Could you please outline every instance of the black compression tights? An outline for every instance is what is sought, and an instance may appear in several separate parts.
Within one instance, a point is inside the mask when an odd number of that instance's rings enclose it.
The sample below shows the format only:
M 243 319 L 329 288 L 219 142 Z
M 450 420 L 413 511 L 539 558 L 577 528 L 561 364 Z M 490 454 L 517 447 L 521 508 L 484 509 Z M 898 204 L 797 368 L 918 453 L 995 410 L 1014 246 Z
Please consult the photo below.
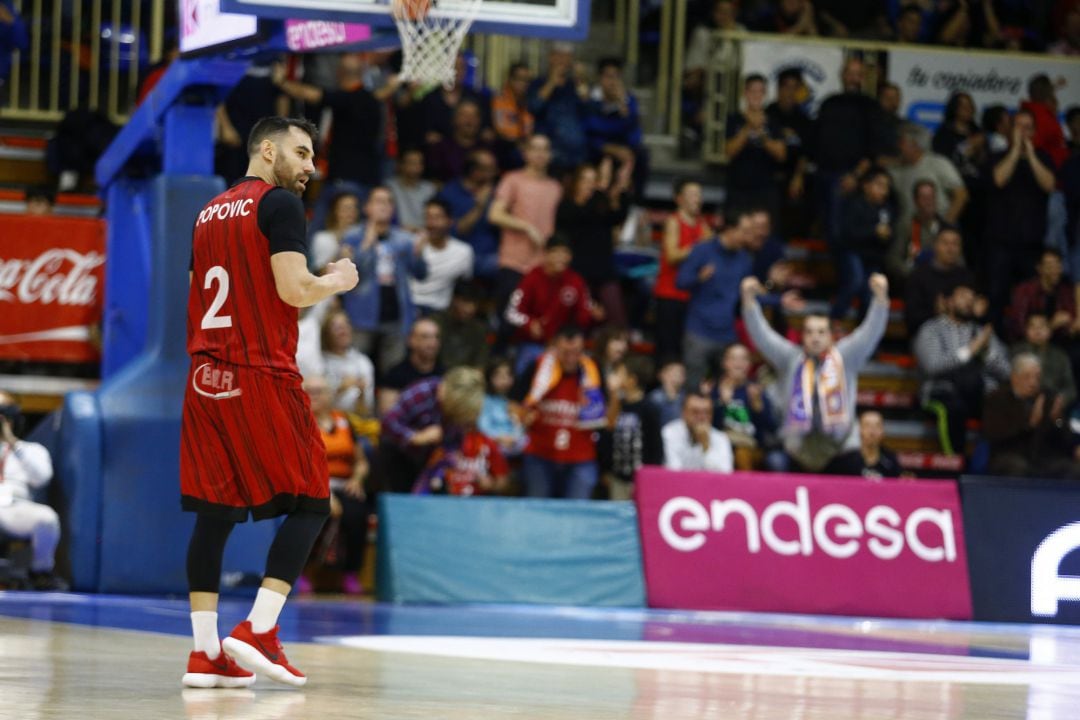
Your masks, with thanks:
M 219 592 L 223 555 L 227 540 L 235 524 L 231 521 L 210 515 L 198 514 L 189 545 L 187 557 L 187 575 L 190 592 L 206 592 L 215 594 Z
M 293 585 L 300 574 L 306 562 L 328 516 L 324 513 L 298 511 L 289 515 L 279 529 L 270 548 L 266 566 L 265 577 L 277 579 Z

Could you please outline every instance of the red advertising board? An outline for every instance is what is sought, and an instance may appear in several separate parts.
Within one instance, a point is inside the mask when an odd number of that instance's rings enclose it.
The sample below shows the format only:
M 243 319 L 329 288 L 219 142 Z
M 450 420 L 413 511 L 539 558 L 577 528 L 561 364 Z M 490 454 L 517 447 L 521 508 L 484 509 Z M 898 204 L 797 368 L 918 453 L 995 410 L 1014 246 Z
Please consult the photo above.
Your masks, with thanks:
M 870 481 L 860 478 L 752 473 L 673 472 L 658 468 L 644 468 L 637 474 L 636 489 L 648 602 L 651 607 L 882 616 L 887 617 L 970 619 L 972 614 L 969 578 L 958 490 L 954 481 Z
M 0 358 L 33 361 L 86 362 L 99 359 L 99 350 L 91 340 L 93 329 L 99 326 L 102 318 L 105 235 L 105 223 L 97 219 L 44 216 L 5 215 L 0 218 Z

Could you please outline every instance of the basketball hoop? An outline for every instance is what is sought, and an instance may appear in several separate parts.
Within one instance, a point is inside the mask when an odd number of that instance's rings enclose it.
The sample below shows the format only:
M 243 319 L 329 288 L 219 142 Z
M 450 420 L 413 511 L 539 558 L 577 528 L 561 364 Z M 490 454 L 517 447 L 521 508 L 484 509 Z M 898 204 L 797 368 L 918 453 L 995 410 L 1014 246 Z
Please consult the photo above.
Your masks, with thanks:
M 403 63 L 400 77 L 404 81 L 426 84 L 440 84 L 450 89 L 454 85 L 456 56 L 470 27 L 477 16 L 483 0 L 453 0 L 452 9 L 441 9 L 437 7 L 439 0 L 391 0 L 392 13 L 401 38 L 403 55 Z

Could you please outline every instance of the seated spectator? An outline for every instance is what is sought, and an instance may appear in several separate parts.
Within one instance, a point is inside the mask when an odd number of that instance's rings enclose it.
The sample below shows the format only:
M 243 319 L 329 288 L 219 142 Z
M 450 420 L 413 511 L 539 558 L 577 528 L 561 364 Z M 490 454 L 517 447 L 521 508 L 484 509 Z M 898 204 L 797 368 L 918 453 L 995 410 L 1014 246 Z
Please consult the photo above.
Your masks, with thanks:
M 371 360 L 353 347 L 354 334 L 347 315 L 344 311 L 338 310 L 329 313 L 322 327 L 321 340 L 323 350 L 322 369 L 324 377 L 319 380 L 329 388 L 332 407 L 349 412 L 356 412 L 371 417 L 375 408 L 375 372 Z
M 446 202 L 437 198 L 427 201 L 424 211 L 424 228 L 421 235 L 422 256 L 428 269 L 427 276 L 421 280 L 410 279 L 412 301 L 419 312 L 425 316 L 447 309 L 450 304 L 454 287 L 460 281 L 472 278 L 474 263 L 473 247 L 450 235 L 451 223 L 451 210 Z
M 424 212 L 426 203 L 434 197 L 438 189 L 435 184 L 423 178 L 425 169 L 424 152 L 417 148 L 406 148 L 400 152 L 397 162 L 397 174 L 386 183 L 393 196 L 398 225 L 406 231 L 415 233 L 420 231 L 424 223 Z
M 528 106 L 535 119 L 537 132 L 549 138 L 551 143 L 553 175 L 561 179 L 563 172 L 579 163 L 587 154 L 586 122 L 588 110 L 587 103 L 588 86 L 578 82 L 574 68 L 574 45 L 566 42 L 556 42 L 551 47 L 548 57 L 547 76 L 533 80 L 528 89 Z
M 913 214 L 908 220 L 898 222 L 886 259 L 886 270 L 891 280 L 904 281 L 910 276 L 916 264 L 931 257 L 934 239 L 947 224 L 938 209 L 936 187 L 933 181 L 926 179 L 916 181 L 913 190 Z
M 849 196 L 844 203 L 843 218 L 839 234 L 841 247 L 854 255 L 855 262 L 849 266 L 858 273 L 855 278 L 850 278 L 846 286 L 859 295 L 863 313 L 869 305 L 869 289 L 864 279 L 871 274 L 884 272 L 886 254 L 893 241 L 895 217 L 888 201 L 890 190 L 889 174 L 883 169 L 875 167 L 867 171 L 860 180 L 861 192 Z M 850 306 L 852 295 L 838 293 L 835 302 L 845 308 Z M 843 313 L 833 313 L 837 318 Z
M 779 0 L 771 6 L 775 9 L 768 14 L 763 16 L 757 25 L 753 29 L 762 32 L 807 36 L 819 36 L 813 3 L 808 0 Z
M 1020 354 L 1013 359 L 1008 383 L 1003 384 L 986 398 L 983 414 L 983 432 L 990 446 L 989 473 L 996 476 L 1009 476 L 1080 479 L 1080 469 L 1073 451 L 1065 410 L 1066 403 L 1060 395 L 1043 387 L 1039 360 L 1030 354 Z
M 463 365 L 475 367 L 485 367 L 490 349 L 488 339 L 489 329 L 487 324 L 478 317 L 479 304 L 482 298 L 482 294 L 478 286 L 472 281 L 460 281 L 455 284 L 449 309 L 431 316 L 439 328 L 439 335 L 441 339 L 440 364 L 444 367 L 455 367 Z
M 813 130 L 813 122 L 802 105 L 806 87 L 801 70 L 796 67 L 789 67 L 778 73 L 776 101 L 766 107 L 765 111 L 770 125 L 779 128 L 787 149 L 787 154 L 783 169 L 783 180 L 780 190 L 782 223 L 785 236 L 801 236 L 807 232 L 809 222 L 807 202 L 808 198 L 806 179 L 809 163 L 809 153 Z
M 342 250 L 354 259 L 360 276 L 359 284 L 351 291 L 341 296 L 343 306 L 355 331 L 358 349 L 369 357 L 377 357 L 377 364 L 381 372 L 399 362 L 405 353 L 403 340 L 416 315 L 410 291 L 409 277 L 424 279 L 429 271 L 423 257 L 423 244 L 408 233 L 392 225 L 393 203 L 391 191 L 384 187 L 377 187 L 371 191 L 365 206 L 366 223 L 345 235 Z
M 584 354 L 584 335 L 581 327 L 565 325 L 557 331 L 550 350 L 540 356 L 526 374 L 519 376 L 511 397 L 521 402 L 529 440 L 524 453 L 521 473 L 527 497 L 562 497 L 572 499 L 590 499 L 598 478 L 595 432 L 606 425 L 604 390 L 599 370 L 594 362 Z
M 489 221 L 488 216 L 494 192 L 494 182 L 498 169 L 494 155 L 487 150 L 477 150 L 467 156 L 462 177 L 453 180 L 445 185 L 436 197 L 449 204 L 453 221 L 451 231 L 454 236 L 469 244 L 474 251 L 474 275 L 486 281 L 493 281 L 498 271 L 499 236 L 497 227 Z
M 627 90 L 623 77 L 622 60 L 610 57 L 599 60 L 597 68 L 598 85 L 589 102 L 586 126 L 590 160 L 597 164 L 606 157 L 616 162 L 618 171 L 626 168 L 626 177 L 633 180 L 632 186 L 635 196 L 641 195 L 647 175 L 647 155 L 644 149 L 638 102 L 636 97 Z
M 780 432 L 786 452 L 806 471 L 818 472 L 845 447 L 854 443 L 857 384 L 858 375 L 871 359 L 886 329 L 889 311 L 888 282 L 884 275 L 876 274 L 869 278 L 873 299 L 865 319 L 852 333 L 834 344 L 828 318 L 812 314 L 804 319 L 801 347 L 783 338 L 768 325 L 757 298 L 764 290 L 757 278 L 749 277 L 742 281 L 742 316 L 749 336 L 758 350 L 775 371 L 786 406 Z
M 399 493 L 411 492 L 437 450 L 447 453 L 460 450 L 467 432 L 475 426 L 483 403 L 483 376 L 479 369 L 460 367 L 450 370 L 444 377 L 432 376 L 412 384 L 406 389 L 384 415 L 377 462 L 384 490 Z
M 517 404 L 510 400 L 509 396 L 514 384 L 514 376 L 509 359 L 499 357 L 492 360 L 487 366 L 485 374 L 486 393 L 477 428 L 484 434 L 496 442 L 504 455 L 511 458 L 518 458 L 526 446 L 527 437 L 519 416 Z
M 939 231 L 933 242 L 933 255 L 928 263 L 915 266 L 907 282 L 904 309 L 905 322 L 909 338 L 914 338 L 921 325 L 941 312 L 944 297 L 950 295 L 957 285 L 974 286 L 974 275 L 963 264 L 961 233 L 955 226 L 945 225 Z
M 505 312 L 505 323 L 513 332 L 513 339 L 517 348 L 516 375 L 520 375 L 543 352 L 544 348 L 556 335 L 560 328 L 569 323 L 581 328 L 589 326 L 594 319 L 602 319 L 602 310 L 593 303 L 584 279 L 569 267 L 572 259 L 569 240 L 563 235 L 557 234 L 545 245 L 542 264 L 524 276 L 517 290 L 513 294 Z
M 948 436 L 943 440 L 945 454 L 964 453 L 966 446 L 966 421 L 981 416 L 984 395 L 1009 375 L 1008 351 L 993 332 L 993 327 L 988 323 L 980 325 L 977 318 L 975 293 L 971 285 L 957 284 L 944 303 L 944 312 L 923 324 L 914 338 L 913 349 L 922 378 L 921 399 L 925 407 L 943 409 L 948 424 Z
M 55 201 L 55 195 L 48 187 L 42 186 L 37 186 L 28 189 L 25 193 L 26 214 L 36 216 L 44 216 L 52 214 Z
M 482 138 L 482 112 L 480 106 L 471 101 L 461 101 L 454 110 L 451 133 L 427 145 L 426 154 L 426 176 L 443 184 L 463 174 L 467 158 L 470 153 L 477 150 L 493 151 L 493 146 Z
M 316 375 L 305 378 L 303 387 L 309 398 L 312 413 L 320 430 L 326 449 L 332 499 L 331 517 L 324 532 L 327 551 L 322 554 L 341 575 L 341 590 L 348 595 L 360 595 L 363 591 L 360 576 L 368 534 L 368 518 L 370 511 L 364 485 L 370 467 L 361 442 L 354 432 L 346 413 L 332 408 L 332 390 L 326 379 Z M 303 576 L 297 585 L 300 592 L 311 591 L 310 582 Z
M 751 214 L 745 210 L 735 209 L 725 211 L 725 227 L 714 239 L 698 243 L 679 267 L 676 282 L 678 289 L 690 292 L 682 356 L 686 365 L 688 387 L 697 388 L 712 366 L 716 366 L 721 353 L 726 346 L 736 340 L 735 325 L 737 303 L 740 298 L 738 288 L 742 279 L 752 274 L 754 260 L 748 251 L 753 240 L 753 226 Z
M 522 278 L 539 264 L 545 244 L 554 231 L 557 207 L 563 193 L 560 184 L 548 176 L 547 172 L 551 159 L 551 144 L 547 137 L 535 134 L 525 143 L 525 165 L 523 169 L 506 173 L 499 182 L 488 215 L 489 222 L 501 229 L 498 257 L 499 268 L 494 290 L 497 314 L 501 315 Z
M 712 235 L 712 230 L 702 216 L 702 187 L 698 182 L 685 178 L 675 182 L 674 189 L 676 211 L 666 218 L 664 224 L 659 270 L 653 290 L 656 301 L 656 352 L 660 358 L 681 357 L 686 322 L 687 304 L 691 293 L 677 287 L 676 280 L 679 267 L 690 254 L 697 243 Z
M 860 447 L 841 454 L 832 460 L 825 470 L 825 474 L 861 476 L 871 480 L 900 477 L 903 471 L 896 455 L 882 444 L 884 439 L 884 421 L 880 412 L 873 410 L 866 410 L 859 417 L 859 427 Z
M 1044 249 L 1036 269 L 1036 277 L 1017 285 L 1012 291 L 1012 301 L 1006 314 L 1006 330 L 1010 340 L 1015 341 L 1024 336 L 1027 317 L 1033 313 L 1039 313 L 1049 317 L 1051 333 L 1056 341 L 1068 345 L 1078 330 L 1075 326 L 1077 317 L 1074 287 L 1063 275 L 1063 261 L 1060 253 L 1053 249 Z
M 726 204 L 730 206 L 745 207 L 755 205 L 766 207 L 775 220 L 779 209 L 779 198 L 776 177 L 782 170 L 787 158 L 787 147 L 781 127 L 770 122 L 765 110 L 767 79 L 761 74 L 749 74 L 743 82 L 743 107 L 741 111 L 730 116 L 727 122 L 727 140 L 725 148 L 729 166 Z
M 420 318 L 414 322 L 408 340 L 408 355 L 402 362 L 384 371 L 378 390 L 377 399 L 380 416 L 384 414 L 396 403 L 403 389 L 421 380 L 443 374 L 444 368 L 439 361 L 440 341 L 439 327 L 431 318 Z
M 592 337 L 593 349 L 592 355 L 598 364 L 601 374 L 605 378 L 618 367 L 622 365 L 628 356 L 630 347 L 628 331 L 623 327 L 609 324 L 596 330 Z
M 610 160 L 602 166 L 601 174 L 592 165 L 581 165 L 575 171 L 558 206 L 556 216 L 556 231 L 570 238 L 573 257 L 572 267 L 585 281 L 593 295 L 603 305 L 608 321 L 619 326 L 626 326 L 627 319 L 614 256 L 617 229 L 626 220 L 627 212 L 629 174 L 622 171 L 612 183 Z
M 751 470 L 763 465 L 769 471 L 787 472 L 789 464 L 786 455 L 780 447 L 777 422 L 772 404 L 761 385 L 750 380 L 751 358 L 748 347 L 736 342 L 726 348 L 721 359 L 719 374 L 708 395 L 714 404 L 713 426 L 726 433 L 734 449 L 735 467 L 741 470 Z
M 686 379 L 685 365 L 678 359 L 669 358 L 662 362 L 658 374 L 659 385 L 647 395 L 647 399 L 657 410 L 659 422 L 662 427 L 680 417 L 685 393 Z
M 336 297 L 330 297 L 312 306 L 299 309 L 297 352 L 296 359 L 298 368 L 302 376 L 317 375 L 321 376 L 325 374 L 322 337 L 323 329 L 327 315 L 332 311 L 340 308 L 340 304 Z
M 727 436 L 712 425 L 713 408 L 711 399 L 692 389 L 684 397 L 681 418 L 672 421 L 662 427 L 663 454 L 665 467 L 672 470 L 705 470 L 730 474 L 733 469 L 733 454 L 731 444 Z
M 610 500 L 632 500 L 636 472 L 644 465 L 659 466 L 663 464 L 663 449 L 660 424 L 656 408 L 646 399 L 645 390 L 652 374 L 651 363 L 643 356 L 632 356 L 607 375 L 609 433 L 601 462 Z
M 453 133 L 453 120 L 456 109 L 463 103 L 471 103 L 481 110 L 480 119 L 481 133 L 485 143 L 494 140 L 494 134 L 491 128 L 491 107 L 486 93 L 473 87 L 467 80 L 468 72 L 468 60 L 463 53 L 459 53 L 455 61 L 455 80 L 452 86 L 440 86 L 424 94 L 419 106 L 425 132 L 425 141 L 429 144 L 436 144 Z
M 53 476 L 53 465 L 48 451 L 42 444 L 20 440 L 16 435 L 22 431 L 23 417 L 15 397 L 5 392 L 0 392 L 0 443 L 3 447 L 0 464 L 0 531 L 15 538 L 29 540 L 32 552 L 30 580 L 33 588 L 39 590 L 67 590 L 67 583 L 54 574 L 55 554 L 61 532 L 59 516 L 50 506 L 36 502 L 31 498 L 34 491 L 47 485 Z
M 1050 318 L 1046 315 L 1038 312 L 1033 312 L 1026 315 L 1024 340 L 1012 346 L 1011 351 L 1012 357 L 1022 354 L 1031 354 L 1039 361 L 1042 372 L 1042 381 L 1045 386 L 1053 389 L 1063 398 L 1067 409 L 1071 409 L 1077 397 L 1075 380 L 1069 357 L 1062 349 L 1050 343 L 1052 335 Z
M 510 66 L 506 83 L 501 92 L 492 99 L 492 112 L 494 129 L 499 141 L 506 146 L 509 156 L 518 155 L 517 147 L 531 136 L 534 130 L 534 119 L 528 108 L 528 89 L 533 76 L 527 63 L 515 62 Z
M 901 126 L 899 144 L 900 163 L 890 169 L 899 202 L 899 220 L 908 223 L 914 214 L 914 187 L 918 181 L 928 179 L 933 181 L 938 195 L 937 200 L 938 207 L 943 209 L 943 217 L 949 224 L 956 224 L 969 198 L 965 183 L 950 159 L 929 150 L 931 142 L 929 132 L 926 128 L 910 122 Z
M 316 232 L 312 237 L 310 267 L 318 273 L 328 264 L 340 258 L 344 236 L 357 227 L 359 219 L 359 198 L 352 192 L 339 192 L 329 204 L 325 228 Z

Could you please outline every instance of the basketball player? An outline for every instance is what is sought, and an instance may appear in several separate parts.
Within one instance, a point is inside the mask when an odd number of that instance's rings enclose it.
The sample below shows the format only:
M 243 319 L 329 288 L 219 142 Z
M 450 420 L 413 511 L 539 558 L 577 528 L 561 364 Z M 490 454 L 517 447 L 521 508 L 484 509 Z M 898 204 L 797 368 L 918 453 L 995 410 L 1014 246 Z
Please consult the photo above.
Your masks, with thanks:
M 269 116 L 256 122 L 248 141 L 248 175 L 206 205 L 194 223 L 187 343 L 192 362 L 183 408 L 180 469 L 183 510 L 198 513 L 186 558 L 194 643 L 183 685 L 198 687 L 247 687 L 256 679 L 245 667 L 292 686 L 304 686 L 307 677 L 288 663 L 278 638 L 277 618 L 329 512 L 329 489 L 325 450 L 295 363 L 298 328 L 298 309 L 354 288 L 358 281 L 356 266 L 347 258 L 331 263 L 320 278 L 307 272 L 305 214 L 300 197 L 312 172 L 316 127 L 305 120 Z M 224 546 L 235 523 L 246 521 L 249 514 L 257 520 L 286 515 L 269 550 L 265 574 L 249 616 L 221 643 L 218 637 L 216 612 Z

